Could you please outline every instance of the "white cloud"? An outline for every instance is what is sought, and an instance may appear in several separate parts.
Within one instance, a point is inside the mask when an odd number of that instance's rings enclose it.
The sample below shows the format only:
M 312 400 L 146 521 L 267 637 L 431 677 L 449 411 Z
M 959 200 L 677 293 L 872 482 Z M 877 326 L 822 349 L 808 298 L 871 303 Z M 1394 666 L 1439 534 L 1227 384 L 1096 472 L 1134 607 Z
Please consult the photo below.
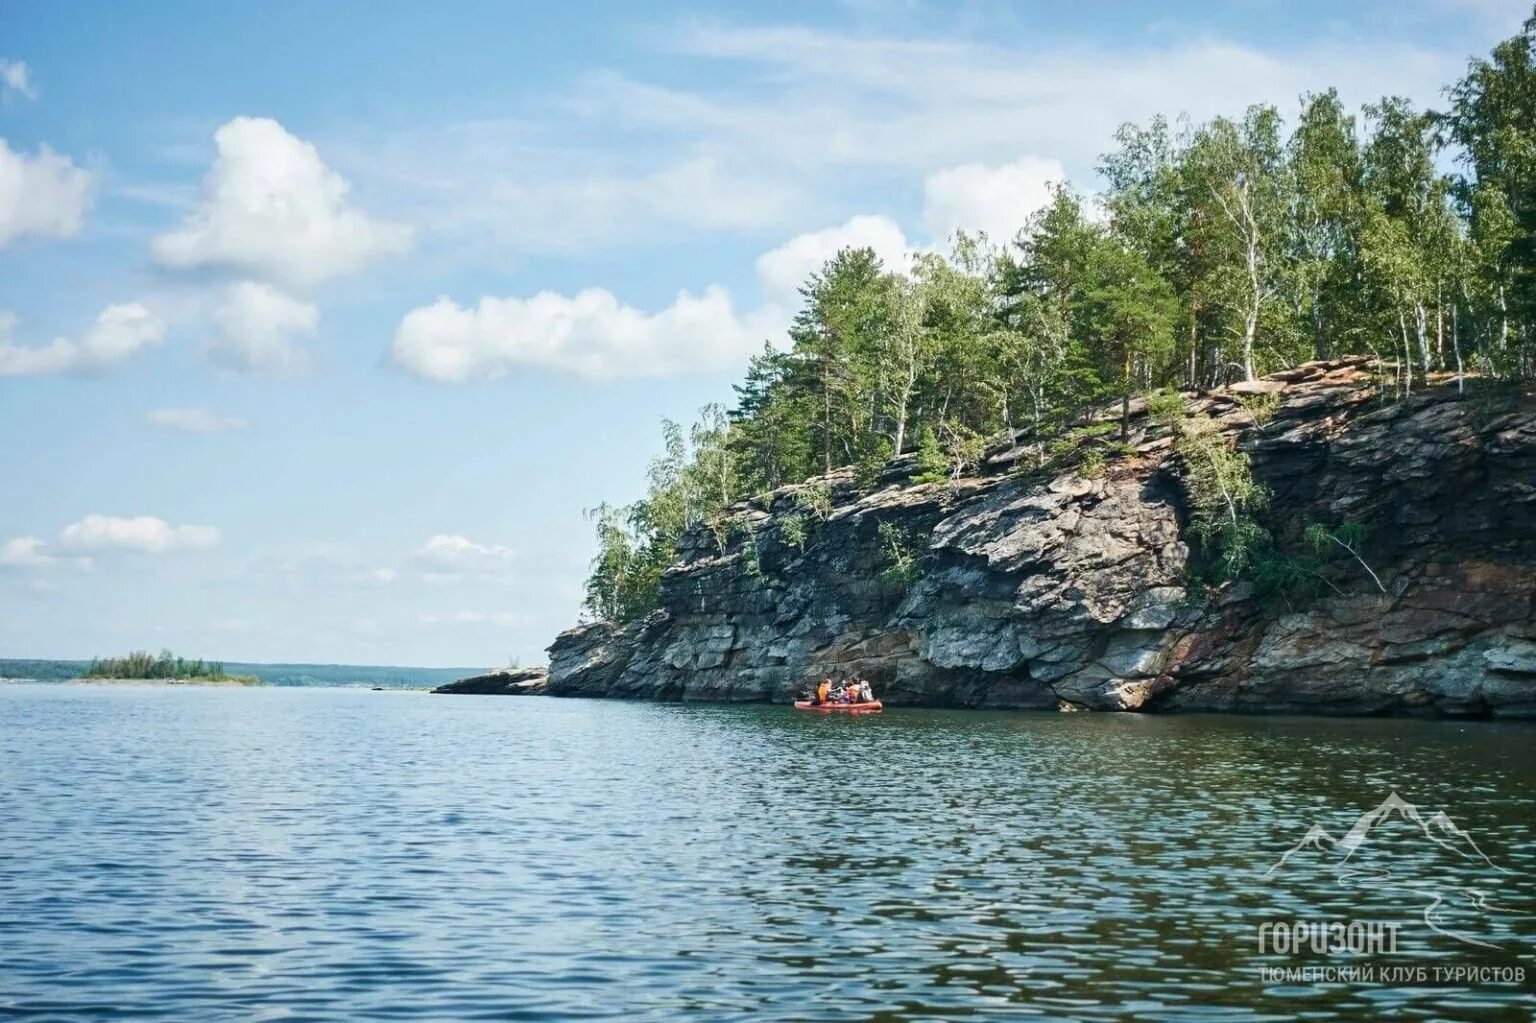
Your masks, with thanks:
M 371 581 L 380 584 L 387 584 L 393 582 L 398 576 L 397 569 L 387 568 L 378 568 L 371 571 L 368 576 Z
M 295 336 L 312 336 L 318 324 L 319 312 L 315 305 L 298 300 L 267 284 L 240 280 L 229 286 L 210 314 L 222 337 L 207 349 L 210 359 L 223 368 L 234 372 L 281 376 L 298 374 L 307 370 L 311 360 L 310 353 L 295 342 Z
M 19 346 L 9 340 L 17 320 L 12 314 L 0 313 L 0 376 L 26 375 L 68 372 L 85 373 L 99 371 L 125 360 L 142 350 L 160 343 L 165 335 L 165 324 L 141 303 L 111 304 L 99 314 L 94 324 L 77 339 L 59 337 L 46 346 Z
M 93 180 L 89 172 L 74 165 L 71 160 L 43 144 L 34 156 L 11 149 L 5 139 L 0 138 L 0 248 L 22 235 L 69 237 L 78 233 L 92 200 Z
M 38 571 L 51 570 L 66 567 L 87 571 L 93 567 L 92 558 L 82 555 L 66 556 L 56 552 L 55 548 L 39 537 L 22 535 L 0 543 L 0 569 L 16 569 Z M 34 580 L 34 587 L 40 591 L 51 591 L 55 587 L 40 580 Z
M 552 370 L 593 379 L 716 371 L 737 365 L 779 329 L 777 311 L 765 310 L 738 318 L 727 290 L 713 285 L 697 296 L 682 291 L 672 305 L 653 315 L 624 304 L 606 289 L 590 288 L 570 297 L 545 291 L 526 299 L 483 297 L 477 307 L 465 308 L 446 297 L 408 312 L 397 329 L 392 348 L 393 359 L 413 374 L 432 380 L 455 383 L 498 378 L 523 368 Z
M 355 272 L 376 259 L 404 253 L 410 247 L 411 231 L 407 226 L 371 218 L 347 202 L 348 183 L 321 160 L 313 145 L 292 135 L 275 120 L 241 116 L 226 122 L 215 134 L 218 155 L 206 179 L 203 200 L 178 229 L 154 238 L 152 251 L 160 264 L 177 269 L 213 268 L 264 280 L 306 287 Z
M 419 615 L 418 620 L 423 624 L 433 625 L 448 624 L 479 624 L 516 625 L 526 620 L 525 616 L 509 612 L 488 612 L 465 609 L 446 614 L 427 612 Z
M 151 554 L 162 554 L 185 549 L 205 549 L 218 545 L 221 531 L 213 527 L 194 525 L 172 525 L 161 519 L 149 515 L 130 518 L 91 514 L 63 528 L 60 533 L 60 545 L 73 551 L 128 551 Z
M 798 290 L 808 277 L 844 248 L 871 248 L 889 269 L 905 269 L 910 246 L 902 229 L 890 218 L 879 215 L 859 215 L 839 226 L 801 234 L 757 258 L 756 269 L 765 299 L 786 309 L 798 306 L 800 299 Z
M 1012 240 L 1031 215 L 1049 203 L 1052 184 L 1064 181 L 1067 175 L 1059 160 L 1027 156 L 1010 163 L 995 166 L 977 162 L 949 168 L 930 175 L 924 181 L 924 221 L 933 243 L 941 247 L 959 230 L 984 231 L 992 242 L 999 244 Z
M 798 27 L 704 24 L 664 37 L 682 55 L 710 59 L 721 76 L 740 75 L 738 88 L 691 92 L 609 76 L 591 99 L 593 109 L 624 124 L 677 132 L 698 149 L 729 153 L 748 166 L 789 169 L 801 176 L 850 168 L 897 168 L 924 174 L 963 162 L 1002 163 L 1026 153 L 1052 154 L 1086 187 L 1097 156 L 1110 146 L 1119 123 L 1187 112 L 1197 119 L 1239 111 L 1253 102 L 1273 102 L 1289 114 L 1301 93 L 1336 85 L 1347 104 L 1359 104 L 1393 93 L 1431 104 L 1462 68 L 1465 56 L 1451 48 L 1434 50 L 1368 35 L 1355 39 L 1319 38 L 1300 46 L 1261 48 L 1211 37 L 1111 48 L 1094 42 L 1008 46 L 962 39 L 886 37 Z
M 1321 22 L 1296 43 L 1253 45 L 1200 33 L 1200 20 L 1184 38 L 1172 38 L 1154 14 L 1132 19 L 1159 29 L 1128 43 L 1022 36 L 1015 15 L 994 12 L 966 20 L 969 37 L 918 37 L 703 20 L 665 27 L 648 37 L 664 48 L 668 85 L 605 71 L 583 76 L 569 94 L 542 92 L 536 106 L 515 107 L 504 117 L 469 119 L 349 141 L 348 163 L 415 219 L 454 236 L 460 253 L 481 237 L 521 252 L 578 252 L 662 237 L 675 244 L 688 230 L 739 230 L 838 220 L 893 183 L 976 162 L 995 168 L 1030 153 L 1058 158 L 1080 188 L 1093 188 L 1095 163 L 1121 122 L 1186 111 L 1197 118 L 1240 111 L 1250 102 L 1269 101 L 1290 113 L 1299 94 L 1336 84 L 1349 105 L 1396 93 L 1430 104 L 1465 63 L 1459 46 L 1413 44 L 1367 31 L 1352 38 Z M 689 79 L 709 84 L 692 88 L 669 84 Z M 1517 0 L 1463 0 L 1482 5 Z
M 167 429 L 190 433 L 209 434 L 243 429 L 246 423 L 242 418 L 222 416 L 207 408 L 192 407 L 188 408 L 169 408 L 152 410 L 143 417 L 148 424 Z
M 57 559 L 46 551 L 46 542 L 35 536 L 22 536 L 5 541 L 0 547 L 0 566 L 9 567 L 42 567 L 53 563 Z
M 431 537 L 416 553 L 416 560 L 425 567 L 445 574 L 480 574 L 502 572 L 517 556 L 511 548 L 503 545 L 478 543 L 460 535 L 438 534 Z
M 36 99 L 37 91 L 30 74 L 30 69 L 25 61 L 0 58 L 0 98 L 8 99 L 13 96 L 19 96 L 28 99 Z

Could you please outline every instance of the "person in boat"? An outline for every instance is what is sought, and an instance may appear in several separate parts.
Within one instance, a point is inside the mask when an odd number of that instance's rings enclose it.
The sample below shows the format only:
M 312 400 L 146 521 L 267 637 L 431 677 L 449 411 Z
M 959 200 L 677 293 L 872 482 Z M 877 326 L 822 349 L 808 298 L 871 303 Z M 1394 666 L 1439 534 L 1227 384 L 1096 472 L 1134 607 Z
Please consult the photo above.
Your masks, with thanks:
M 870 684 L 867 680 L 860 680 L 857 685 L 857 691 L 855 697 L 855 702 L 864 703 L 870 703 L 874 702 L 874 698 Z
M 832 685 L 830 678 L 824 677 L 815 689 L 814 703 L 819 704 L 828 703 L 831 697 Z

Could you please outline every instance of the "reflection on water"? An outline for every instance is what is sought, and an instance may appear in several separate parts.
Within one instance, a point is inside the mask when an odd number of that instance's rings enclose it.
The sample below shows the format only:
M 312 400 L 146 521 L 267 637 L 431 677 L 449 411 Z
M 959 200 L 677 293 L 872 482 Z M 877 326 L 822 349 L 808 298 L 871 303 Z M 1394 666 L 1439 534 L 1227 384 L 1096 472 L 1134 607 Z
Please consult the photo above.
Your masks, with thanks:
M 904 1020 L 1051 1015 L 1075 1019 L 1530 1018 L 1532 984 L 1287 984 L 1261 977 L 1261 965 L 1360 964 L 1346 957 L 1258 955 L 1257 926 L 1273 919 L 1402 919 L 1404 954 L 1382 962 L 1519 965 L 1536 974 L 1536 763 L 1530 726 L 1433 722 L 896 711 L 858 719 L 779 710 L 321 690 L 229 690 L 0 686 L 0 1016 L 213 1019 L 667 1019 Z M 1389 891 L 1347 889 L 1305 863 L 1265 879 L 1264 872 L 1316 822 L 1337 837 L 1393 789 L 1428 813 L 1444 809 L 1501 868 L 1487 914 L 1463 921 L 1502 947 L 1479 950 L 1423 928 L 1420 902 Z

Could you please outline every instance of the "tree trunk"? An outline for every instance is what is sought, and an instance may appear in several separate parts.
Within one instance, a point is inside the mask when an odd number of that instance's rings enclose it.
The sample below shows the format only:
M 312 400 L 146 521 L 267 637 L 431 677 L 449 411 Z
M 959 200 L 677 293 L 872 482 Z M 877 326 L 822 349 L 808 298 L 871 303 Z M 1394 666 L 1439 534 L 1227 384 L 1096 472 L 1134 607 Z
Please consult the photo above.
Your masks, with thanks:
M 1507 302 L 1505 290 L 1501 283 L 1498 293 L 1498 306 L 1501 316 L 1500 343 L 1500 352 L 1508 351 L 1509 319 Z
M 1414 306 L 1415 314 L 1415 328 L 1422 370 L 1427 377 L 1431 367 L 1430 352 L 1427 331 L 1427 312 L 1422 302 L 1416 301 Z
M 832 425 L 830 365 L 824 365 L 823 372 L 823 393 L 824 399 L 823 422 L 824 446 L 824 473 L 830 473 L 832 469 Z
M 1198 293 L 1192 290 L 1190 305 L 1190 311 L 1188 335 L 1188 386 L 1192 389 L 1198 388 L 1198 319 L 1200 308 Z
M 1314 358 L 1321 360 L 1329 358 L 1330 354 L 1328 340 L 1325 334 L 1320 295 L 1314 290 L 1312 301 L 1312 307 L 1311 316 L 1314 334 Z
M 1122 414 L 1120 437 L 1121 441 L 1127 441 L 1129 437 L 1129 412 L 1132 366 L 1132 355 L 1128 350 L 1125 355 L 1123 369 Z
M 1251 381 L 1255 379 L 1254 352 L 1258 311 L 1257 300 L 1249 311 L 1245 319 L 1243 343 L 1243 367 L 1246 380 Z
M 1463 362 L 1459 345 L 1458 307 L 1454 304 L 1451 311 L 1452 344 L 1456 365 L 1458 389 L 1458 394 L 1464 394 Z

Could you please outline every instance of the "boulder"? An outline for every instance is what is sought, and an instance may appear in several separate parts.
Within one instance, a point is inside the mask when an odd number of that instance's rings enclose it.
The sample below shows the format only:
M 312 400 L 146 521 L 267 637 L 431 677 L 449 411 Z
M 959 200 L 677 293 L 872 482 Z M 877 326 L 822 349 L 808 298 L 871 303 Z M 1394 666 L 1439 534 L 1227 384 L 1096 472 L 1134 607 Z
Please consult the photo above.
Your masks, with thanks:
M 442 694 L 504 695 L 539 695 L 546 691 L 548 671 L 543 667 L 528 668 L 508 668 L 462 679 L 437 687 L 431 692 Z

